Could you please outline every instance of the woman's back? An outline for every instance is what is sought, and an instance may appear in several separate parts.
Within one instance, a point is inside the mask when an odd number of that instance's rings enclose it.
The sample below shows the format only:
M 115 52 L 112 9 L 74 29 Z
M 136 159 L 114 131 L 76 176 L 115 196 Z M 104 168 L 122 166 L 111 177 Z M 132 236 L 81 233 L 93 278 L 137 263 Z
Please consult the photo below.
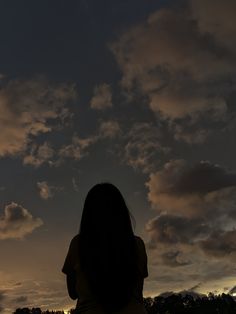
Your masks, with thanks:
M 78 313 L 97 314 L 108 314 L 104 311 L 102 306 L 97 302 L 93 292 L 90 290 L 88 279 L 86 275 L 81 266 L 78 253 L 79 247 L 79 235 L 76 235 L 72 240 L 70 246 L 62 271 L 67 275 L 70 274 L 74 274 L 75 278 L 75 284 L 76 290 L 78 297 L 77 305 Z M 137 253 L 137 265 L 138 271 L 136 284 L 132 291 L 132 295 L 129 301 L 125 307 L 120 310 L 112 312 L 110 310 L 109 313 L 123 314 L 129 314 L 133 313 L 138 314 L 145 314 L 146 312 L 143 305 L 143 284 L 144 278 L 148 277 L 147 262 L 147 257 L 145 247 L 143 241 L 140 237 L 135 236 L 135 240 Z M 114 298 L 118 300 L 120 295 L 115 295 Z M 126 284 L 124 280 L 124 285 Z M 109 290 L 109 287 L 106 288 Z
M 141 314 L 145 313 L 143 306 L 143 299 L 142 294 L 144 277 L 147 277 L 147 257 L 144 244 L 141 238 L 134 235 L 131 219 L 131 215 L 129 211 L 122 195 L 118 188 L 109 183 L 101 183 L 94 186 L 88 193 L 85 199 L 80 226 L 79 234 L 72 239 L 67 257 L 62 271 L 67 274 L 67 282 L 68 292 L 72 299 L 78 299 L 77 305 L 78 313 L 96 314 L 113 313 L 130 313 Z

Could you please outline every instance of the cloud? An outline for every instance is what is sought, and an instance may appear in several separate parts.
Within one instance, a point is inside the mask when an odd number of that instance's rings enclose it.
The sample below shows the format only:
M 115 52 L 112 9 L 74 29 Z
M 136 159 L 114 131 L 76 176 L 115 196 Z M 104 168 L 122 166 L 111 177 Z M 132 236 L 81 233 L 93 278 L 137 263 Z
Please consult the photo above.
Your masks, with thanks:
M 44 222 L 39 218 L 34 218 L 30 212 L 26 209 L 13 202 L 5 206 L 4 212 L 0 219 L 0 240 L 8 239 L 12 238 L 16 239 L 20 239 L 33 232 L 37 228 L 41 226 Z
M 109 138 L 111 139 L 115 137 L 120 134 L 121 130 L 120 126 L 118 122 L 113 120 L 107 120 L 109 121 L 105 121 L 101 122 L 99 129 L 99 134 L 101 138 Z
M 27 296 L 20 296 L 18 297 L 12 301 L 16 302 L 14 303 L 26 303 L 28 300 Z
M 97 142 L 98 138 L 95 134 L 95 136 L 93 136 L 82 138 L 80 137 L 76 134 L 74 134 L 72 138 L 71 143 L 62 147 L 59 152 L 59 156 L 62 158 L 71 158 L 75 160 L 79 160 L 86 156 L 88 154 L 88 150 L 91 145 Z
M 55 193 L 55 192 L 63 190 L 62 189 L 61 187 L 51 186 L 53 185 L 48 185 L 47 181 L 40 181 L 42 182 L 37 182 L 37 186 L 39 190 L 40 197 L 45 200 L 47 200 L 53 197 Z
M 200 246 L 207 255 L 215 256 L 217 258 L 222 257 L 233 258 L 235 261 L 236 255 L 236 246 L 235 242 L 236 234 L 236 229 L 228 231 L 217 230 L 219 231 L 214 231 L 208 238 L 204 240 L 199 243 Z
M 90 105 L 92 109 L 103 110 L 107 108 L 111 108 L 112 106 L 112 94 L 110 85 L 104 83 L 95 87 L 94 92 L 94 94 L 90 102 Z
M 236 5 L 235 1 L 231 0 L 227 0 L 223 3 L 219 0 L 210 0 L 206 1 L 202 0 L 192 0 L 190 3 L 194 18 L 198 20 L 198 26 L 201 32 L 205 33 L 209 33 L 213 35 L 223 46 L 228 48 L 230 52 L 231 51 L 236 51 L 235 30 L 236 23 L 235 21 L 233 12 L 236 10 Z M 209 14 L 212 13 L 212 8 L 214 8 L 214 14 Z
M 235 286 L 231 288 L 229 292 L 229 294 L 236 294 L 236 286 Z
M 79 191 L 79 185 L 78 181 L 74 176 L 72 179 L 72 183 L 74 191 L 77 192 Z
M 191 262 L 182 258 L 182 256 L 181 252 L 177 250 L 178 251 L 168 251 L 162 254 L 162 260 L 164 264 L 168 266 L 173 267 L 185 266 L 191 264 Z
M 158 118 L 175 122 L 179 128 L 182 124 L 182 129 L 176 134 L 176 139 L 191 142 L 197 138 L 193 136 L 185 136 L 185 125 L 187 129 L 192 124 L 198 124 L 202 127 L 201 135 L 196 141 L 203 142 L 208 132 L 209 124 L 224 120 L 226 125 L 229 118 L 228 99 L 235 89 L 236 41 L 236 26 L 235 19 L 228 18 L 235 10 L 235 2 L 228 0 L 223 2 L 219 0 L 215 2 L 211 0 L 194 0 L 185 2 L 185 6 L 160 9 L 149 16 L 146 22 L 133 27 L 121 35 L 119 39 L 111 45 L 111 49 L 114 54 L 122 73 L 122 86 L 130 94 L 138 89 L 148 100 L 150 109 L 157 114 Z M 208 125 L 201 125 L 201 121 L 207 116 Z M 180 121 L 187 118 L 183 125 Z
M 204 127 L 200 127 L 192 124 L 188 125 L 187 123 L 183 124 L 172 122 L 173 123 L 169 124 L 171 131 L 172 129 L 173 135 L 175 140 L 180 141 L 186 142 L 188 144 L 203 144 L 212 133 L 210 129 L 204 129 Z
M 52 121 L 57 122 L 65 120 L 67 115 L 69 114 L 67 108 L 64 107 L 66 103 L 76 98 L 76 93 L 73 85 L 65 84 L 54 84 L 43 78 L 36 78 L 38 79 L 24 80 L 17 79 L 6 82 L 0 90 L 0 157 L 11 155 L 15 155 L 25 151 L 32 138 L 40 134 L 50 132 L 53 130 L 53 126 L 50 122 Z M 31 159 L 26 159 L 26 164 Z
M 0 301 L 2 301 L 5 297 L 5 293 L 2 291 L 0 291 Z
M 57 279 L 59 278 L 55 275 L 52 276 L 51 271 L 50 274 L 45 274 L 44 278 L 41 276 L 39 281 L 36 275 L 31 273 L 30 279 L 25 278 L 22 283 L 21 287 L 14 287 L 12 290 L 12 286 L 8 283 L 3 282 L 6 285 L 8 293 L 6 300 L 4 300 L 4 305 L 5 309 L 7 309 L 9 313 L 13 313 L 16 308 L 26 306 L 30 308 L 34 308 L 39 307 L 43 309 L 53 310 L 68 309 L 73 307 L 73 302 L 70 302 L 66 294 L 65 285 L 63 278 Z M 13 279 L 16 274 L 13 272 L 10 278 Z M 4 314 L 7 311 L 3 311 Z
M 177 216 L 165 214 L 163 214 L 152 219 L 148 221 L 146 225 L 146 229 L 150 236 L 150 240 L 149 245 L 151 244 L 151 248 L 154 248 L 158 243 L 169 244 L 176 244 L 180 243 L 185 244 L 193 244 L 196 239 L 200 239 L 207 236 L 209 233 L 210 227 L 207 225 L 202 223 L 202 219 L 192 219 L 181 216 Z
M 173 266 L 176 264 L 176 258 L 180 256 L 184 257 L 183 261 L 191 261 L 190 254 L 197 254 L 199 258 L 203 252 L 205 256 L 215 259 L 224 258 L 236 261 L 236 247 L 234 242 L 236 230 L 236 216 L 235 212 L 236 206 L 236 174 L 227 171 L 222 167 L 206 161 L 197 163 L 192 165 L 183 160 L 171 160 L 163 166 L 163 168 L 156 172 L 151 174 L 146 185 L 149 189 L 148 198 L 152 206 L 159 214 L 146 224 L 146 230 L 149 235 L 148 248 L 152 250 L 158 248 L 158 257 L 160 261 Z
M 171 160 L 164 165 L 163 169 L 151 174 L 146 185 L 149 189 L 148 198 L 153 207 L 161 211 L 166 211 L 170 213 L 179 214 L 187 216 L 205 216 L 215 210 L 217 213 L 220 209 L 219 206 L 219 200 L 221 205 L 228 203 L 232 200 L 234 204 L 235 198 L 233 197 L 236 186 L 236 174 L 227 172 L 224 168 L 206 161 L 203 161 L 192 166 L 183 160 Z M 224 208 L 224 210 L 230 210 L 230 208 Z
M 127 134 L 124 135 L 125 140 L 124 153 L 124 162 L 135 169 L 140 169 L 142 172 L 147 173 L 153 170 L 157 165 L 157 161 L 161 155 L 166 154 L 171 149 L 161 145 L 161 135 L 160 130 L 156 127 L 148 123 L 143 122 L 134 124 L 130 129 Z
M 45 142 L 41 145 L 39 145 L 33 144 L 31 147 L 30 152 L 28 155 L 26 154 L 23 159 L 23 163 L 26 165 L 31 165 L 37 168 L 43 164 L 47 163 L 49 164 L 53 163 L 52 160 L 53 157 L 55 153 L 54 150 L 49 143 Z
M 5 292 L 4 291 L 0 291 L 0 313 L 3 312 L 4 308 L 2 303 L 5 298 Z
M 59 155 L 62 159 L 67 158 L 71 158 L 75 160 L 80 160 L 89 154 L 89 150 L 91 146 L 97 143 L 106 139 L 113 140 L 113 139 L 121 134 L 121 130 L 120 126 L 118 122 L 114 120 L 108 120 L 106 121 L 101 121 L 97 131 L 96 133 L 89 136 L 83 138 L 75 134 L 72 137 L 71 143 L 67 145 L 62 146 L 62 147 L 59 152 Z
M 41 198 L 45 200 L 46 200 L 53 197 L 52 187 L 47 184 L 49 183 L 45 182 L 47 181 L 37 182 L 37 186 L 39 189 L 39 193 Z

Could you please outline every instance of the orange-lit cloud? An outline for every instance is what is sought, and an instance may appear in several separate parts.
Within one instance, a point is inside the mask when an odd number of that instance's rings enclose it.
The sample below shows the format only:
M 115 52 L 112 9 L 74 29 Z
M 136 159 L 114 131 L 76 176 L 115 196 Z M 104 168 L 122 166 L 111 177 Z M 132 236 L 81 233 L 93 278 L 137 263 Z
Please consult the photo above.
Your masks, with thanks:
M 99 133 L 101 138 L 113 138 L 120 134 L 121 130 L 120 126 L 118 122 L 113 120 L 109 120 L 107 121 L 102 121 L 99 128 Z
M 20 239 L 33 232 L 33 230 L 41 226 L 43 223 L 42 219 L 38 218 L 34 218 L 30 212 L 22 206 L 12 202 L 5 206 L 4 213 L 0 218 L 0 240 L 9 239 L 11 238 L 16 239 Z
M 45 163 L 51 164 L 52 163 L 52 159 L 55 153 L 53 149 L 49 143 L 45 142 L 41 145 L 37 145 L 35 144 L 31 145 L 30 151 L 29 154 L 26 154 L 23 159 L 23 163 L 26 165 L 31 165 L 35 167 L 38 167 Z
M 198 123 L 204 116 L 213 123 L 229 119 L 228 113 L 229 109 L 228 101 L 231 93 L 236 91 L 235 87 L 236 43 L 236 25 L 234 19 L 227 18 L 235 11 L 235 3 L 231 0 L 215 2 L 211 0 L 203 1 L 193 0 L 185 1 L 186 5 L 179 8 L 168 8 L 159 10 L 149 16 L 146 22 L 133 27 L 124 33 L 111 47 L 122 73 L 122 87 L 131 93 L 138 89 L 143 95 L 148 97 L 150 109 L 157 114 L 158 118 L 170 121 L 170 127 L 177 140 L 182 140 L 189 143 L 204 142 L 209 134 L 210 122 L 208 124 L 208 128 L 201 126 L 201 131 L 199 135 L 196 130 L 191 130 L 192 125 Z M 179 121 L 187 117 L 183 126 Z M 185 127 L 190 128 L 185 131 Z
M 0 156 L 13 155 L 18 154 L 25 150 L 32 137 L 36 136 L 40 134 L 49 132 L 53 129 L 48 120 L 65 119 L 66 112 L 64 106 L 67 102 L 76 98 L 76 93 L 73 85 L 63 84 L 52 84 L 45 79 L 41 78 L 28 80 L 10 80 L 4 85 L 0 91 Z M 26 163 L 30 161 L 26 159 Z
M 46 200 L 53 197 L 54 193 L 53 195 L 52 187 L 48 185 L 49 184 L 45 181 L 41 181 L 43 182 L 37 182 L 37 186 L 39 190 L 39 193 L 41 198 Z
M 55 193 L 63 190 L 63 188 L 61 187 L 50 185 L 49 185 L 47 181 L 40 181 L 42 182 L 37 182 L 37 186 L 39 191 L 39 194 L 42 199 L 47 200 L 53 197 Z
M 103 84 L 96 86 L 94 90 L 94 94 L 90 102 L 90 105 L 92 109 L 102 110 L 108 108 L 112 107 L 112 94 L 111 89 L 109 84 L 103 83 Z
M 219 203 L 221 198 L 221 205 L 225 207 L 224 205 L 229 204 L 229 201 L 233 196 L 236 189 L 236 174 L 227 173 L 224 169 L 217 165 L 212 164 L 208 162 L 201 162 L 192 166 L 183 160 L 172 160 L 164 165 L 163 169 L 151 174 L 149 180 L 146 184 L 149 190 L 148 198 L 153 207 L 161 211 L 179 215 L 183 215 L 189 217 L 197 217 L 202 216 L 207 217 L 213 211 L 219 213 L 220 209 Z M 224 211 L 231 212 L 231 207 L 223 208 Z
M 79 160 L 86 156 L 88 153 L 88 148 L 97 141 L 97 136 L 93 136 L 84 138 L 80 138 L 79 136 L 75 134 L 72 138 L 70 143 L 67 145 L 62 146 L 62 147 L 59 152 L 59 156 L 62 158 L 71 158 L 77 160 Z
M 121 135 L 121 130 L 120 126 L 118 122 L 114 120 L 105 120 L 100 122 L 99 126 L 96 133 L 89 136 L 83 138 L 75 134 L 72 136 L 71 143 L 62 146 L 59 152 L 59 155 L 62 159 L 67 158 L 71 158 L 75 160 L 79 160 L 83 158 L 89 154 L 89 150 L 92 146 L 100 141 L 107 140 L 105 139 L 111 140 Z

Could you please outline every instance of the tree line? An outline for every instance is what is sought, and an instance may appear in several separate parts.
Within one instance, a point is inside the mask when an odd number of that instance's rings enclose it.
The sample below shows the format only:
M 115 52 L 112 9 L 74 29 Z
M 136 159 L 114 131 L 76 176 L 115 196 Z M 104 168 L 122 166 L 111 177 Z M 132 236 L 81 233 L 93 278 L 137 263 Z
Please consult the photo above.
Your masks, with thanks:
M 212 293 L 208 294 L 208 296 L 202 296 L 194 297 L 189 294 L 183 295 L 174 293 L 168 296 L 157 296 L 152 298 L 150 297 L 144 298 L 144 305 L 148 314 L 236 314 L 236 302 L 235 298 L 228 294 L 215 295 Z M 38 308 L 19 308 L 14 311 L 13 314 L 65 314 L 64 311 L 50 311 L 48 310 L 44 311 L 37 307 Z M 68 312 L 71 314 L 76 314 L 76 309 L 72 309 Z

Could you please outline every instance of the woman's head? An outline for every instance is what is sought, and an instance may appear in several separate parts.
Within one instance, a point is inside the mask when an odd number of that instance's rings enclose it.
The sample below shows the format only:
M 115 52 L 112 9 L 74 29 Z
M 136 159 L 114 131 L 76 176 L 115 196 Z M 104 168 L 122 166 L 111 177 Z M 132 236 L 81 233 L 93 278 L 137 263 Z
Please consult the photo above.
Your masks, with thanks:
M 117 187 L 110 183 L 100 183 L 91 188 L 86 197 L 83 210 L 80 228 L 80 233 L 88 235 L 86 236 L 91 236 L 95 234 L 99 237 L 106 236 L 108 233 L 110 236 L 133 234 L 132 226 L 131 221 L 131 215 L 127 207 L 124 199 L 121 193 Z
M 121 309 L 130 299 L 137 277 L 137 269 L 136 244 L 131 221 L 130 214 L 123 197 L 118 188 L 109 183 L 101 183 L 94 186 L 88 193 L 85 199 L 80 228 L 79 239 L 79 254 L 82 270 L 86 273 L 91 290 L 98 301 L 108 311 Z

